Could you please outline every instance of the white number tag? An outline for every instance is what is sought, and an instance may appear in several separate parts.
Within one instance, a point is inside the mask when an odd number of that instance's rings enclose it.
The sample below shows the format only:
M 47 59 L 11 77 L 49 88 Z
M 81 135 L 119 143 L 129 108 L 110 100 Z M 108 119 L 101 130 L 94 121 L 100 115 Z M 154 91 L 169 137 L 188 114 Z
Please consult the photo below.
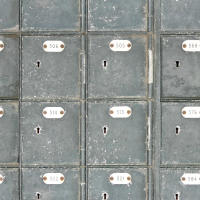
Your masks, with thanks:
M 109 45 L 111 50 L 114 51 L 129 51 L 131 49 L 132 45 L 130 41 L 128 40 L 112 40 Z
M 200 118 L 200 107 L 184 107 L 182 110 L 182 116 L 185 118 Z
M 183 175 L 181 178 L 182 183 L 185 185 L 200 185 L 200 174 L 188 173 L 184 174 Z
M 187 40 L 182 43 L 182 48 L 184 51 L 191 52 L 199 52 L 200 50 L 200 40 Z
M 110 182 L 113 184 L 129 184 L 131 182 L 131 178 L 130 174 L 126 173 L 114 173 L 110 175 Z
M 4 44 L 1 40 L 0 42 L 0 50 L 1 52 L 4 48 Z
M 43 182 L 46 184 L 62 184 L 64 182 L 65 178 L 63 174 L 59 173 L 48 173 L 44 174 L 43 178 Z
M 126 118 L 130 117 L 132 112 L 131 113 L 131 108 L 130 108 L 127 106 L 118 106 L 110 108 L 110 111 L 109 112 L 111 117 L 116 118 Z
M 61 41 L 46 41 L 43 43 L 43 47 L 44 51 L 49 52 L 62 52 L 64 50 L 65 46 L 63 42 Z
M 0 173 L 0 184 L 2 184 L 4 180 L 4 178 Z
M 0 118 L 4 115 L 4 111 L 2 107 L 0 107 Z
M 63 108 L 59 107 L 47 107 L 43 109 L 43 116 L 46 118 L 62 118 L 64 116 L 65 112 Z

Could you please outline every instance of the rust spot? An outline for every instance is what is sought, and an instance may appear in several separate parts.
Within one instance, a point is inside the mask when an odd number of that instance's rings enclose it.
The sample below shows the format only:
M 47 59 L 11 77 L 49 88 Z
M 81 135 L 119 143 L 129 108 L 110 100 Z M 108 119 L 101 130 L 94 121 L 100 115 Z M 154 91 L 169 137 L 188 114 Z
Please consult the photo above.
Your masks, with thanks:
M 185 44 L 183 44 L 183 48 L 186 48 L 188 46 Z
M 113 181 L 114 179 L 114 177 L 110 177 L 110 181 Z
M 66 179 L 62 176 L 61 178 L 60 176 L 60 180 L 63 181 Z
M 44 49 L 48 47 L 47 46 L 45 43 L 43 46 Z
M 112 49 L 114 46 L 114 44 L 111 43 L 110 46 Z
M 110 114 L 113 114 L 115 112 L 112 110 L 110 110 Z
M 47 113 L 46 109 L 45 111 L 44 109 L 43 114 L 46 115 Z
M 185 115 L 186 113 L 185 109 L 184 111 L 183 109 L 182 114 Z
M 47 181 L 47 177 L 45 175 L 43 178 L 43 181 Z
M 61 44 L 60 47 L 63 48 L 64 48 L 64 44 Z

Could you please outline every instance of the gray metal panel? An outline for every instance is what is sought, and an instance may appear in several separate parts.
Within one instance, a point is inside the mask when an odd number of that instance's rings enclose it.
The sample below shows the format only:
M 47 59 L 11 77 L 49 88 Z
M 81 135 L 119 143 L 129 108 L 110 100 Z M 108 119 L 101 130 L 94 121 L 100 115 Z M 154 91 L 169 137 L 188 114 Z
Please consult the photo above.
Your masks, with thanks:
M 19 169 L 0 169 L 0 174 L 4 177 L 4 181 L 3 182 L 0 186 L 0 188 L 1 200 L 19 200 Z
M 160 199 L 163 200 L 176 200 L 175 194 L 179 194 L 179 196 L 178 200 L 187 200 L 196 199 L 194 200 L 200 199 L 200 196 L 199 185 L 185 185 L 181 182 L 181 178 L 184 173 L 200 173 L 200 169 L 188 169 L 180 168 L 176 169 L 161 169 L 160 179 L 161 183 L 160 188 L 161 188 Z
M 22 200 L 36 200 L 37 198 L 36 193 L 40 193 L 40 199 L 43 200 L 65 200 L 63 199 L 78 200 L 79 198 L 79 190 L 80 192 L 79 185 L 79 169 L 75 168 L 68 169 L 50 168 L 42 168 L 28 169 L 26 168 L 22 170 Z M 42 178 L 45 173 L 61 173 L 64 175 L 65 179 L 64 183 L 63 183 L 59 185 L 48 185 L 43 182 Z
M 165 31 L 166 30 L 185 30 L 189 31 L 194 30 L 199 30 L 200 28 L 200 20 L 199 22 L 200 14 L 199 9 L 200 5 L 200 1 L 198 0 L 161 0 L 161 30 Z
M 200 82 L 199 69 L 199 63 L 200 61 L 199 52 L 187 52 L 182 49 L 182 43 L 186 40 L 195 40 L 200 38 L 195 36 L 168 36 L 162 38 L 162 58 L 161 56 L 162 64 L 162 97 L 180 97 L 184 98 L 189 97 L 200 97 L 200 93 L 199 86 Z M 176 67 L 176 61 L 179 61 L 179 67 Z
M 80 79 L 79 61 L 80 41 L 80 36 L 32 36 L 24 36 L 22 43 L 22 99 L 59 99 L 74 98 L 78 99 L 80 95 L 79 85 Z M 43 43 L 48 40 L 58 40 L 62 41 L 65 45 L 65 49 L 61 52 L 45 52 L 43 49 Z M 39 68 L 37 64 L 38 60 L 41 63 Z
M 146 176 L 147 170 L 142 168 L 141 169 L 125 168 L 97 168 L 95 169 L 87 169 L 89 170 L 88 175 L 88 200 L 100 200 L 104 199 L 103 196 L 104 193 L 107 193 L 108 198 L 106 198 L 112 200 L 133 199 L 143 200 L 147 199 L 146 194 L 147 193 Z M 114 185 L 110 182 L 109 178 L 112 173 L 129 173 L 131 176 L 132 182 L 128 185 Z
M 1 126 L 0 133 L 1 142 L 0 149 L 0 163 L 3 164 L 11 164 L 18 163 L 19 161 L 19 106 L 18 102 L 11 102 L 7 101 L 9 102 L 0 102 L 0 107 L 2 107 L 4 111 L 4 115 L 0 118 L 0 128 Z
M 44 31 L 49 30 L 47 31 L 54 30 L 58 31 L 65 30 L 69 30 L 71 31 L 80 30 L 80 23 L 79 4 L 79 0 L 45 0 L 36 0 L 32 1 L 22 0 L 22 30 L 25 31 Z
M 90 36 L 88 46 L 89 44 L 88 61 L 89 68 L 88 71 L 88 97 L 93 98 L 130 97 L 147 97 L 147 73 L 146 62 L 147 36 L 103 36 Z M 126 52 L 115 52 L 110 49 L 109 45 L 112 40 L 129 40 L 132 44 L 132 49 Z M 102 66 L 104 61 L 108 62 L 107 63 L 107 67 Z
M 80 162 L 80 155 L 79 151 L 80 147 L 79 130 L 79 117 L 80 103 L 22 103 L 22 117 L 21 121 L 22 131 L 21 129 L 22 137 L 22 144 L 23 148 L 22 153 L 22 161 L 24 165 L 28 164 L 41 165 L 45 165 L 49 164 L 53 165 L 66 164 L 78 165 Z M 58 119 L 50 119 L 44 118 L 42 112 L 45 107 L 61 107 L 65 110 L 65 114 L 62 118 Z M 36 128 L 40 126 L 40 134 L 38 134 Z
M 128 30 L 132 30 L 143 31 L 147 30 L 147 1 L 145 0 L 127 0 L 119 1 L 113 0 L 109 1 L 105 0 L 89 0 L 88 3 L 88 27 L 89 31 L 100 31 L 117 30 L 121 30 L 123 31 Z
M 1 35 L 0 39 L 4 44 L 4 48 L 0 53 L 0 61 L 1 59 L 0 66 L 0 98 L 6 98 L 8 99 L 13 98 L 17 98 L 19 93 L 19 39 L 17 35 L 9 35 L 5 36 Z
M 119 102 L 117 103 L 88 103 L 87 135 L 87 163 L 91 165 L 96 165 L 101 164 L 106 165 L 115 164 L 113 165 L 121 164 L 126 165 L 133 164 L 137 165 L 141 164 L 145 165 L 147 163 L 146 146 L 146 141 L 147 129 L 146 125 L 147 121 L 147 102 L 136 102 L 132 103 L 124 102 Z M 110 108 L 114 106 L 129 106 L 132 110 L 132 115 L 128 118 L 112 118 L 109 113 Z M 106 136 L 103 131 L 104 126 L 108 128 Z
M 162 103 L 162 148 L 161 152 L 162 158 L 162 164 L 200 164 L 200 159 L 199 155 L 200 147 L 199 123 L 199 119 L 184 118 L 181 113 L 184 107 L 196 106 L 200 106 L 200 103 L 180 103 L 168 102 L 166 103 Z M 180 133 L 176 135 L 176 127 L 180 127 Z
M 0 0 L 0 30 L 9 31 L 7 32 L 12 32 L 19 31 L 19 0 Z

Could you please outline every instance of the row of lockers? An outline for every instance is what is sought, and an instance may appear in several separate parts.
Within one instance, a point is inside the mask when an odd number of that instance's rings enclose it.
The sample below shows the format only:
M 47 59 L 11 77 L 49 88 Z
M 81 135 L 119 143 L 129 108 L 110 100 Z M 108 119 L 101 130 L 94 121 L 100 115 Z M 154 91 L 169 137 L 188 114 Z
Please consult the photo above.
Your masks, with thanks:
M 78 0 L 70 0 L 66 1 L 60 0 L 37 0 L 33 1 L 17 0 L 6 0 L 8 1 L 1 0 L 0 18 L 2 19 L 0 22 L 0 29 L 4 31 L 18 31 L 20 18 L 21 18 L 22 31 L 51 31 L 49 30 L 58 31 L 79 31 L 81 22 L 80 18 L 85 15 L 85 2 Z M 147 22 L 149 17 L 152 17 L 153 4 L 153 0 L 136 0 L 132 1 L 128 0 L 118 1 L 114 0 L 110 1 L 106 0 L 90 0 L 86 1 L 87 7 L 88 29 L 90 31 L 104 31 L 117 30 L 124 31 L 128 30 L 145 31 L 147 30 Z M 198 8 L 200 4 L 199 0 L 191 0 L 189 1 L 185 0 L 161 0 L 155 2 L 158 17 L 160 14 L 160 24 L 161 30 L 199 30 Z M 20 2 L 23 9 L 19 8 Z
M 80 65 L 81 45 L 80 47 L 81 40 L 79 36 L 22 36 L 22 100 L 37 99 L 43 100 L 46 99 L 80 99 L 80 85 L 87 80 L 87 94 L 88 98 L 147 98 L 148 88 L 152 71 L 148 66 L 148 41 L 146 36 L 139 35 L 137 36 L 107 36 L 102 37 L 100 36 L 89 36 L 88 47 L 87 78 L 85 77 L 81 81 L 80 76 L 85 76 L 85 67 Z M 196 36 L 162 36 L 161 41 L 161 97 L 166 98 L 189 98 L 200 97 L 198 69 L 199 53 L 184 50 L 183 46 L 184 42 L 189 40 L 193 41 L 199 38 Z M 18 98 L 19 88 L 19 38 L 15 37 L 1 36 L 0 39 L 3 45 L 0 49 L 0 57 L 2 61 L 0 64 L 1 71 L 0 98 Z M 60 52 L 50 52 L 44 48 L 47 43 L 52 41 L 61 44 Z M 111 46 L 112 43 L 116 45 L 130 45 L 130 47 L 126 47 L 126 51 L 113 50 Z
M 85 121 L 85 113 L 80 114 L 81 110 L 80 102 L 23 102 L 21 105 L 20 122 L 19 119 L 18 102 L 0 102 L 0 109 L 1 113 L 0 117 L 1 135 L 2 144 L 0 148 L 1 155 L 0 164 L 6 164 L 17 163 L 19 159 L 19 122 L 21 128 L 22 142 L 21 146 L 22 162 L 23 165 L 80 165 L 80 141 L 85 135 L 85 130 L 80 130 L 81 123 Z M 88 103 L 87 126 L 87 164 L 96 165 L 100 164 L 105 165 L 113 164 L 111 165 L 121 164 L 127 165 L 131 164 L 138 165 L 147 165 L 147 131 L 148 111 L 147 102 L 118 102 L 116 103 Z M 135 127 L 133 131 L 132 126 Z M 84 142 L 85 138 L 81 141 Z
M 152 189 L 153 185 L 152 180 L 149 175 L 152 171 L 145 168 L 88 168 L 87 188 L 87 199 L 90 200 L 96 199 L 101 200 L 113 199 L 117 200 L 124 199 L 153 199 L 153 194 Z M 80 194 L 84 200 L 85 199 L 79 191 L 85 191 L 80 189 L 80 170 L 77 168 L 68 168 L 64 169 L 57 168 L 53 169 L 43 168 L 22 168 L 21 195 L 23 200 L 33 200 L 40 199 L 44 200 L 53 199 L 66 199 L 76 200 L 80 199 Z M 200 170 L 196 168 L 172 168 L 170 169 L 160 169 L 160 176 L 159 178 L 160 182 L 159 186 L 161 191 L 159 199 L 164 200 L 169 200 L 167 199 L 175 200 L 199 198 L 200 194 L 198 187 L 199 181 L 199 174 Z M 19 200 L 19 169 L 0 169 L 0 183 L 1 199 L 6 199 Z M 51 185 L 51 181 L 55 183 Z M 56 180 L 58 184 L 55 184 Z
M 87 165 L 147 165 L 147 158 L 152 155 L 146 152 L 152 149 L 151 138 L 148 137 L 154 137 L 154 132 L 150 131 L 151 127 L 152 113 L 149 113 L 148 103 L 144 101 L 138 102 L 116 102 L 87 102 L 87 116 L 86 120 L 87 128 L 86 134 L 87 156 Z M 85 135 L 85 130 L 80 130 L 80 102 L 52 103 L 42 102 L 38 103 L 30 102 L 24 102 L 21 106 L 21 118 L 20 122 L 22 139 L 22 165 L 51 165 L 55 164 L 60 165 L 80 165 L 80 134 Z M 199 125 L 198 121 L 200 117 L 199 103 L 185 102 L 166 102 L 162 104 L 162 119 L 161 123 L 162 127 L 161 136 L 161 165 L 192 164 L 199 164 L 200 160 L 198 154 L 199 146 Z M 1 155 L 0 163 L 18 163 L 19 141 L 19 123 L 18 102 L 1 102 L 0 107 L 2 113 L 0 117 L 1 135 L 2 144 L 0 148 Z M 84 120 L 84 115 L 81 120 Z
M 102 200 L 113 199 L 117 200 L 122 199 L 133 199 L 133 197 L 139 199 L 147 199 L 148 194 L 151 188 L 151 185 L 147 186 L 148 176 L 151 172 L 145 168 L 92 168 L 88 169 L 87 186 L 86 192 L 84 185 L 80 184 L 80 175 L 81 173 L 79 168 L 22 168 L 22 173 L 17 169 L 0 169 L 0 183 L 1 199 L 6 199 L 19 200 L 19 188 L 21 191 L 21 200 L 35 200 L 39 199 L 43 200 L 56 199 L 69 199 L 73 200 L 84 199 L 92 200 L 95 199 Z M 19 174 L 21 174 L 21 184 L 19 186 Z M 87 193 L 87 198 L 84 197 L 85 193 Z M 84 192 L 81 195 L 81 191 Z

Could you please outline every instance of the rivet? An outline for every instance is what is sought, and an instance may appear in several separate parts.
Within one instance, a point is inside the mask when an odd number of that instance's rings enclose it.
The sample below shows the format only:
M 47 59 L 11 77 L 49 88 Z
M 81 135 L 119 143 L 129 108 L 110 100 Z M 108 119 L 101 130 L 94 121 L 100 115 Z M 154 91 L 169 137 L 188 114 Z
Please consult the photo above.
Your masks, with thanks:
M 131 177 L 129 175 L 127 178 L 128 181 L 131 181 Z
M 129 110 L 127 110 L 127 114 L 131 114 L 131 111 Z
M 63 48 L 64 48 L 64 44 L 61 44 L 60 47 Z
M 45 175 L 43 178 L 43 181 L 47 181 L 47 177 Z
M 2 182 L 4 180 L 3 177 L 0 177 L 0 181 Z
M 131 43 L 129 43 L 128 42 L 127 47 L 131 47 Z
M 185 181 L 187 179 L 184 177 L 182 177 L 182 181 Z
M 112 110 L 110 110 L 110 114 L 113 114 L 115 112 Z
M 4 48 L 4 44 L 0 44 L 0 48 Z
M 182 114 L 184 114 L 185 116 L 186 112 L 185 109 L 184 111 L 183 109 Z
M 183 48 L 186 48 L 188 46 L 185 44 L 183 44 Z
M 114 44 L 111 43 L 110 46 L 111 48 L 114 47 Z
M 61 179 L 59 180 L 64 181 L 65 178 L 63 176 L 59 178 Z
M 63 115 L 64 113 L 64 111 L 60 111 L 60 114 Z
M 43 48 L 47 48 L 47 45 L 45 44 L 44 43 Z
M 47 113 L 46 109 L 45 111 L 44 109 L 43 114 L 46 115 Z
M 113 181 L 114 179 L 114 177 L 110 177 L 110 181 Z
M 3 115 L 4 113 L 4 111 L 2 110 L 0 110 L 0 115 Z

